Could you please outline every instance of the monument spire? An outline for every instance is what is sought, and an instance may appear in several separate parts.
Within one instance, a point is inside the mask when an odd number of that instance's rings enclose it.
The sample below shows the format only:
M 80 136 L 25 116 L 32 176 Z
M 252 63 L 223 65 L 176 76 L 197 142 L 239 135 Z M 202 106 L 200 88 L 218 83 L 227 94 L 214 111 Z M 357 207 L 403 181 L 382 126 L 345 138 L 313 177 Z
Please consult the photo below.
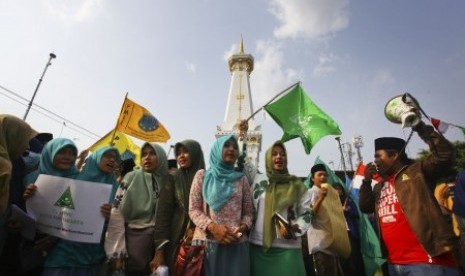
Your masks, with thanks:
M 241 39 L 239 45 L 239 52 L 230 56 L 228 60 L 229 69 L 231 74 L 231 80 L 224 120 L 220 126 L 217 126 L 216 137 L 233 134 L 237 136 L 239 133 L 239 125 L 241 120 L 249 118 L 253 113 L 253 109 L 250 85 L 250 75 L 253 70 L 254 63 L 254 59 L 252 55 L 245 53 L 243 40 L 241 35 Z M 249 129 L 247 133 L 247 140 L 245 141 L 247 145 L 247 157 L 258 169 L 259 154 L 261 150 L 261 126 L 256 126 L 253 117 L 248 121 Z
M 240 47 L 239 54 L 244 54 L 244 50 L 243 41 L 242 35 L 241 34 Z

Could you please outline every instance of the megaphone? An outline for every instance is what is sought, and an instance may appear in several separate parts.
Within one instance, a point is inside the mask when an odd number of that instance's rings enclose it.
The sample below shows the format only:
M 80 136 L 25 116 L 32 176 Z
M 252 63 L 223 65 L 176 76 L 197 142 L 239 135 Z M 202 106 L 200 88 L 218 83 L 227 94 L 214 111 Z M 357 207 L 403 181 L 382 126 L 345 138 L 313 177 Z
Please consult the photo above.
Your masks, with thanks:
M 418 101 L 414 98 L 408 93 L 404 93 L 406 94 L 396 96 L 389 100 L 386 104 L 384 110 L 385 115 L 388 120 L 394 123 L 401 124 L 403 128 L 408 127 L 413 127 L 420 123 L 421 119 L 421 115 L 419 112 L 420 109 Z

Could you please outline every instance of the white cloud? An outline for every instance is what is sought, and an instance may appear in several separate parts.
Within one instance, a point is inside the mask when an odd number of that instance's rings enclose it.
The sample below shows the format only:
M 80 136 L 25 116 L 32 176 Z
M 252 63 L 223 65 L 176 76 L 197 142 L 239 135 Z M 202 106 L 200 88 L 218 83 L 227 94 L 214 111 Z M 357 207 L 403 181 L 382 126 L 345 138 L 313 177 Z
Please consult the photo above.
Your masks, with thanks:
M 272 41 L 258 41 L 256 55 L 254 70 L 251 76 L 251 86 L 255 108 L 259 108 L 277 94 L 287 87 L 303 78 L 303 73 L 295 69 L 287 68 L 289 69 L 283 68 L 283 54 L 280 44 Z
M 318 59 L 318 63 L 313 70 L 312 75 L 312 76 L 317 78 L 326 76 L 332 72 L 336 71 L 336 67 L 333 65 L 340 60 L 336 55 L 332 54 L 322 54 Z
M 103 4 L 104 0 L 78 0 L 70 1 L 52 0 L 48 0 L 44 3 L 46 7 L 51 14 L 56 16 L 65 21 L 78 22 L 84 22 L 89 21 L 96 17 L 103 9 Z
M 239 44 L 232 44 L 229 50 L 225 51 L 223 55 L 223 59 L 226 61 L 234 54 L 238 53 L 239 51 Z
M 186 67 L 187 70 L 191 72 L 196 72 L 196 68 L 195 64 L 194 64 L 190 62 L 186 61 L 185 63 Z
M 271 5 L 270 12 L 283 24 L 274 31 L 274 35 L 278 38 L 282 39 L 289 38 L 323 39 L 347 27 L 349 23 L 349 13 L 347 9 L 349 1 L 347 0 L 271 0 Z

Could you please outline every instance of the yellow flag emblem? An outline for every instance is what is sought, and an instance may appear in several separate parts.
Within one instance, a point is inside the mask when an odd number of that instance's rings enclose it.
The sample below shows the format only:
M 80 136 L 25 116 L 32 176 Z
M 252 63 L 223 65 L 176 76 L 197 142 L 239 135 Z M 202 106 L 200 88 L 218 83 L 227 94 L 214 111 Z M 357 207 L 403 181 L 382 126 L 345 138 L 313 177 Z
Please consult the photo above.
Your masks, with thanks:
M 118 121 L 116 129 L 129 135 L 149 142 L 165 142 L 171 137 L 166 129 L 148 110 L 136 103 L 126 97 Z

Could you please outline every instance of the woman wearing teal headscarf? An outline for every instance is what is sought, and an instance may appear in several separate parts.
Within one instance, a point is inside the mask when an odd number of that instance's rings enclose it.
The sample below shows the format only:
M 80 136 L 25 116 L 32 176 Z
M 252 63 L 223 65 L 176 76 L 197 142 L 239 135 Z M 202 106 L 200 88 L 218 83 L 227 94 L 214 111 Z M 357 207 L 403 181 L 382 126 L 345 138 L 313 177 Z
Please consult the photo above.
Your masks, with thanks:
M 41 153 L 39 168 L 26 176 L 24 182 L 27 185 L 34 183 L 40 174 L 52 175 L 55 176 L 71 178 L 75 179 L 79 173 L 78 170 L 74 164 L 77 157 L 77 148 L 73 141 L 66 138 L 55 138 L 47 143 Z M 63 161 L 59 165 L 58 163 L 57 154 Z
M 43 275 L 47 276 L 64 275 L 92 276 L 99 272 L 102 259 L 100 261 L 89 256 L 87 250 L 82 249 L 87 247 L 82 243 L 63 240 L 59 240 L 47 256 L 44 266 Z M 64 138 L 56 138 L 47 143 L 42 152 L 40 160 L 39 169 L 27 176 L 27 183 L 33 183 L 37 179 L 38 175 L 43 174 L 56 176 L 76 179 L 80 178 L 78 170 L 75 165 L 78 150 L 75 145 L 71 140 Z M 27 187 L 25 194 L 26 198 L 33 196 L 37 188 L 35 185 L 31 184 Z
M 117 149 L 113 147 L 108 146 L 100 148 L 93 153 L 86 159 L 85 164 L 78 178 L 82 180 L 100 183 L 108 184 L 112 185 L 112 191 L 109 198 L 109 201 L 112 202 L 115 196 L 118 187 L 118 183 L 117 178 L 114 172 L 118 168 L 120 160 L 120 155 Z
M 249 275 L 250 271 L 249 264 L 249 249 L 247 241 L 247 233 L 251 226 L 253 210 L 251 193 L 248 181 L 243 173 L 235 171 L 234 165 L 238 157 L 238 144 L 236 139 L 232 134 L 218 138 L 214 143 L 210 153 L 210 168 L 206 170 L 199 170 L 194 177 L 190 193 L 189 208 L 189 216 L 196 226 L 193 239 L 193 244 L 207 244 L 206 257 L 204 261 L 205 275 Z
M 113 206 L 114 206 L 108 228 L 107 237 L 112 239 L 105 241 L 105 246 L 108 257 L 115 258 L 117 262 L 121 257 L 125 257 L 126 253 L 128 258 L 125 260 L 124 275 L 149 275 L 152 271 L 150 264 L 155 253 L 154 238 L 154 230 L 157 207 L 162 183 L 167 177 L 171 177 L 168 173 L 167 159 L 166 154 L 163 148 L 157 144 L 153 143 L 145 143 L 141 149 L 141 156 L 140 167 L 136 167 L 133 171 L 126 174 L 117 193 Z M 113 214 L 118 210 L 121 215 L 123 224 L 117 225 L 117 220 L 113 221 Z M 116 269 L 121 268 L 116 265 Z M 124 231 L 124 235 L 120 234 Z

